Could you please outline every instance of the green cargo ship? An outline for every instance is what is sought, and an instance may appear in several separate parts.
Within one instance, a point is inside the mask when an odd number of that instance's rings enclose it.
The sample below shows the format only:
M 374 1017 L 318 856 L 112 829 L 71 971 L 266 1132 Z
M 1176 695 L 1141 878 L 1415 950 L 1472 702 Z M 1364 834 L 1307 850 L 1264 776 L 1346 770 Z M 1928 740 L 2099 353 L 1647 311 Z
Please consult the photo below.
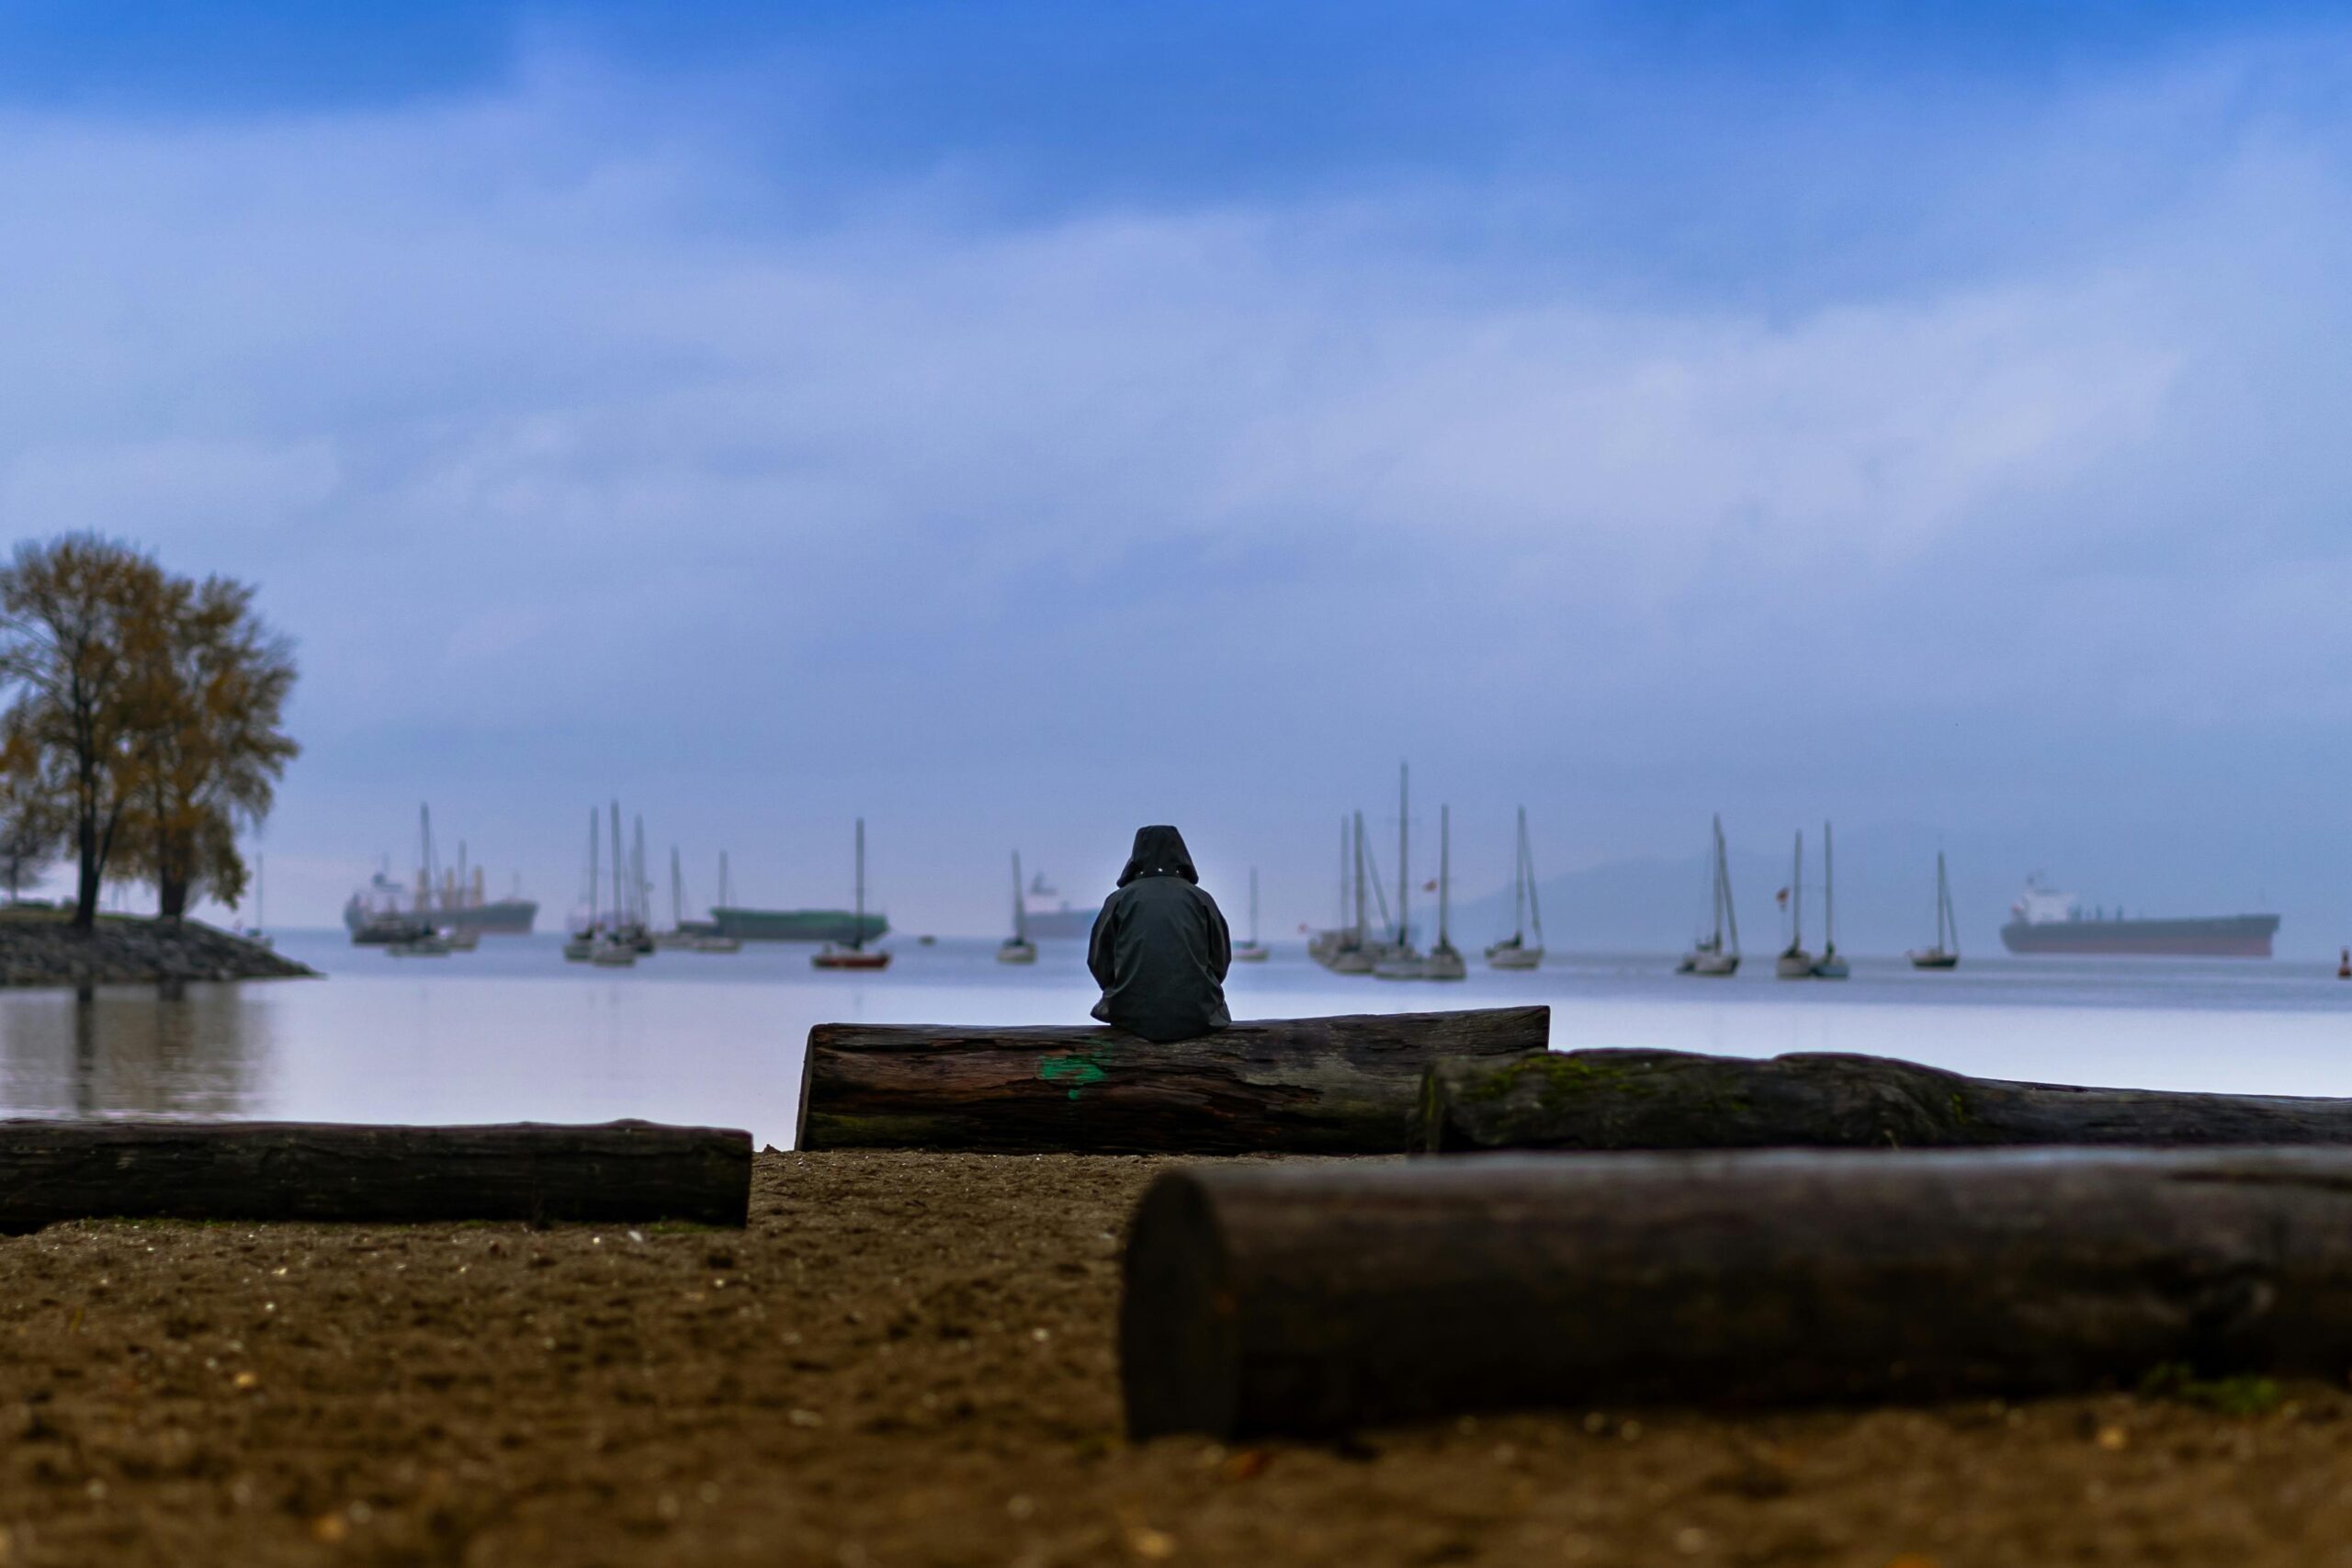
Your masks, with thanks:
M 692 934 L 713 934 L 749 942 L 832 942 L 847 945 L 874 942 L 888 931 L 887 916 L 869 912 L 862 918 L 846 909 L 772 910 L 727 906 L 712 907 L 708 921 L 681 923 Z

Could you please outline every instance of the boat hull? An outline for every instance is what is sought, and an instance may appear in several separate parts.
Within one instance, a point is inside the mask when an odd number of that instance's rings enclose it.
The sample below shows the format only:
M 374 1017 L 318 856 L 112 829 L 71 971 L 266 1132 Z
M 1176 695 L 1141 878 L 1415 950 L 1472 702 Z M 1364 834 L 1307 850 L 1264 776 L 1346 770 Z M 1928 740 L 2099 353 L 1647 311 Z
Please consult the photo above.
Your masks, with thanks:
M 1783 979 L 1807 979 L 1815 977 L 1815 960 L 1813 955 L 1801 950 L 1792 950 L 1779 955 L 1775 962 L 1775 976 Z
M 1959 961 L 1959 953 L 1941 950 L 1924 950 L 1912 952 L 1907 955 L 1912 965 L 1917 969 L 1942 971 L 1955 969 Z
M 875 971 L 888 968 L 891 955 L 887 952 L 840 951 L 827 950 L 812 954 L 810 960 L 812 967 L 824 970 L 858 971 Z
M 1230 956 L 1234 963 L 1263 963 L 1270 957 L 1270 950 L 1262 945 L 1250 942 L 1245 942 L 1234 945 Z
M 2162 919 L 2076 919 L 2008 922 L 1999 930 L 2003 946 L 2010 953 L 2024 955 L 2120 955 L 2268 959 L 2280 918 L 2268 913 L 2236 916 Z
M 1702 951 L 1687 954 L 1677 967 L 1677 973 L 1700 977 L 1730 977 L 1736 975 L 1740 962 L 1739 955 Z

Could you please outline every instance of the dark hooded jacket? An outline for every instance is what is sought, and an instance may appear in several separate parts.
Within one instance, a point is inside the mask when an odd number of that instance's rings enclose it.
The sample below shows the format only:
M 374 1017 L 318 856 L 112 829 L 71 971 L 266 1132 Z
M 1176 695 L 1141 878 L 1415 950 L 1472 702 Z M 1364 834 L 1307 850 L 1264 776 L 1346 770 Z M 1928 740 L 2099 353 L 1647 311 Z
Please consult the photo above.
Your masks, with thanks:
M 1132 854 L 1091 930 L 1089 969 L 1103 991 L 1092 1017 L 1161 1043 L 1194 1037 L 1231 1023 L 1221 987 L 1230 964 L 1230 939 L 1226 920 L 1212 897 L 1197 886 L 1198 876 L 1179 831 L 1169 825 L 1139 829 Z

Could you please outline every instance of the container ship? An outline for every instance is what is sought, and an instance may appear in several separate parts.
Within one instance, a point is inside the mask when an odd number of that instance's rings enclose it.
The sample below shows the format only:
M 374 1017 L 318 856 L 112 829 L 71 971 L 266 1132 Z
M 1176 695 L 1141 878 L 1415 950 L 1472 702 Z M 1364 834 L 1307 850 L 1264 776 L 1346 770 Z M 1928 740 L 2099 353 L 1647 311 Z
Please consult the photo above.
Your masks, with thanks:
M 2031 878 L 1999 934 L 2008 952 L 2022 954 L 2082 954 L 2269 958 L 2279 916 L 2259 913 L 2222 916 L 2165 918 L 2125 917 L 2120 909 L 2110 914 L 2102 909 L 2086 916 L 2077 896 L 2048 890 Z

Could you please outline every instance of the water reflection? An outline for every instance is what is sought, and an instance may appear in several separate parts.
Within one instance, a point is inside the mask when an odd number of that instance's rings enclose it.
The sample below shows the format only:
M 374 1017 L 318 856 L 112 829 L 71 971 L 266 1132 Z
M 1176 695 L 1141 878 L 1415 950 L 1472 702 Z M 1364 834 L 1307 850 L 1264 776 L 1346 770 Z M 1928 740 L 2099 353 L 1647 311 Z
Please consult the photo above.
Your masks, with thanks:
M 215 1117 L 254 1114 L 265 1095 L 275 1051 L 267 1009 L 243 987 L 205 984 L 169 988 L 113 987 L 83 991 L 49 990 L 0 993 L 0 1102 L 19 1115 Z

